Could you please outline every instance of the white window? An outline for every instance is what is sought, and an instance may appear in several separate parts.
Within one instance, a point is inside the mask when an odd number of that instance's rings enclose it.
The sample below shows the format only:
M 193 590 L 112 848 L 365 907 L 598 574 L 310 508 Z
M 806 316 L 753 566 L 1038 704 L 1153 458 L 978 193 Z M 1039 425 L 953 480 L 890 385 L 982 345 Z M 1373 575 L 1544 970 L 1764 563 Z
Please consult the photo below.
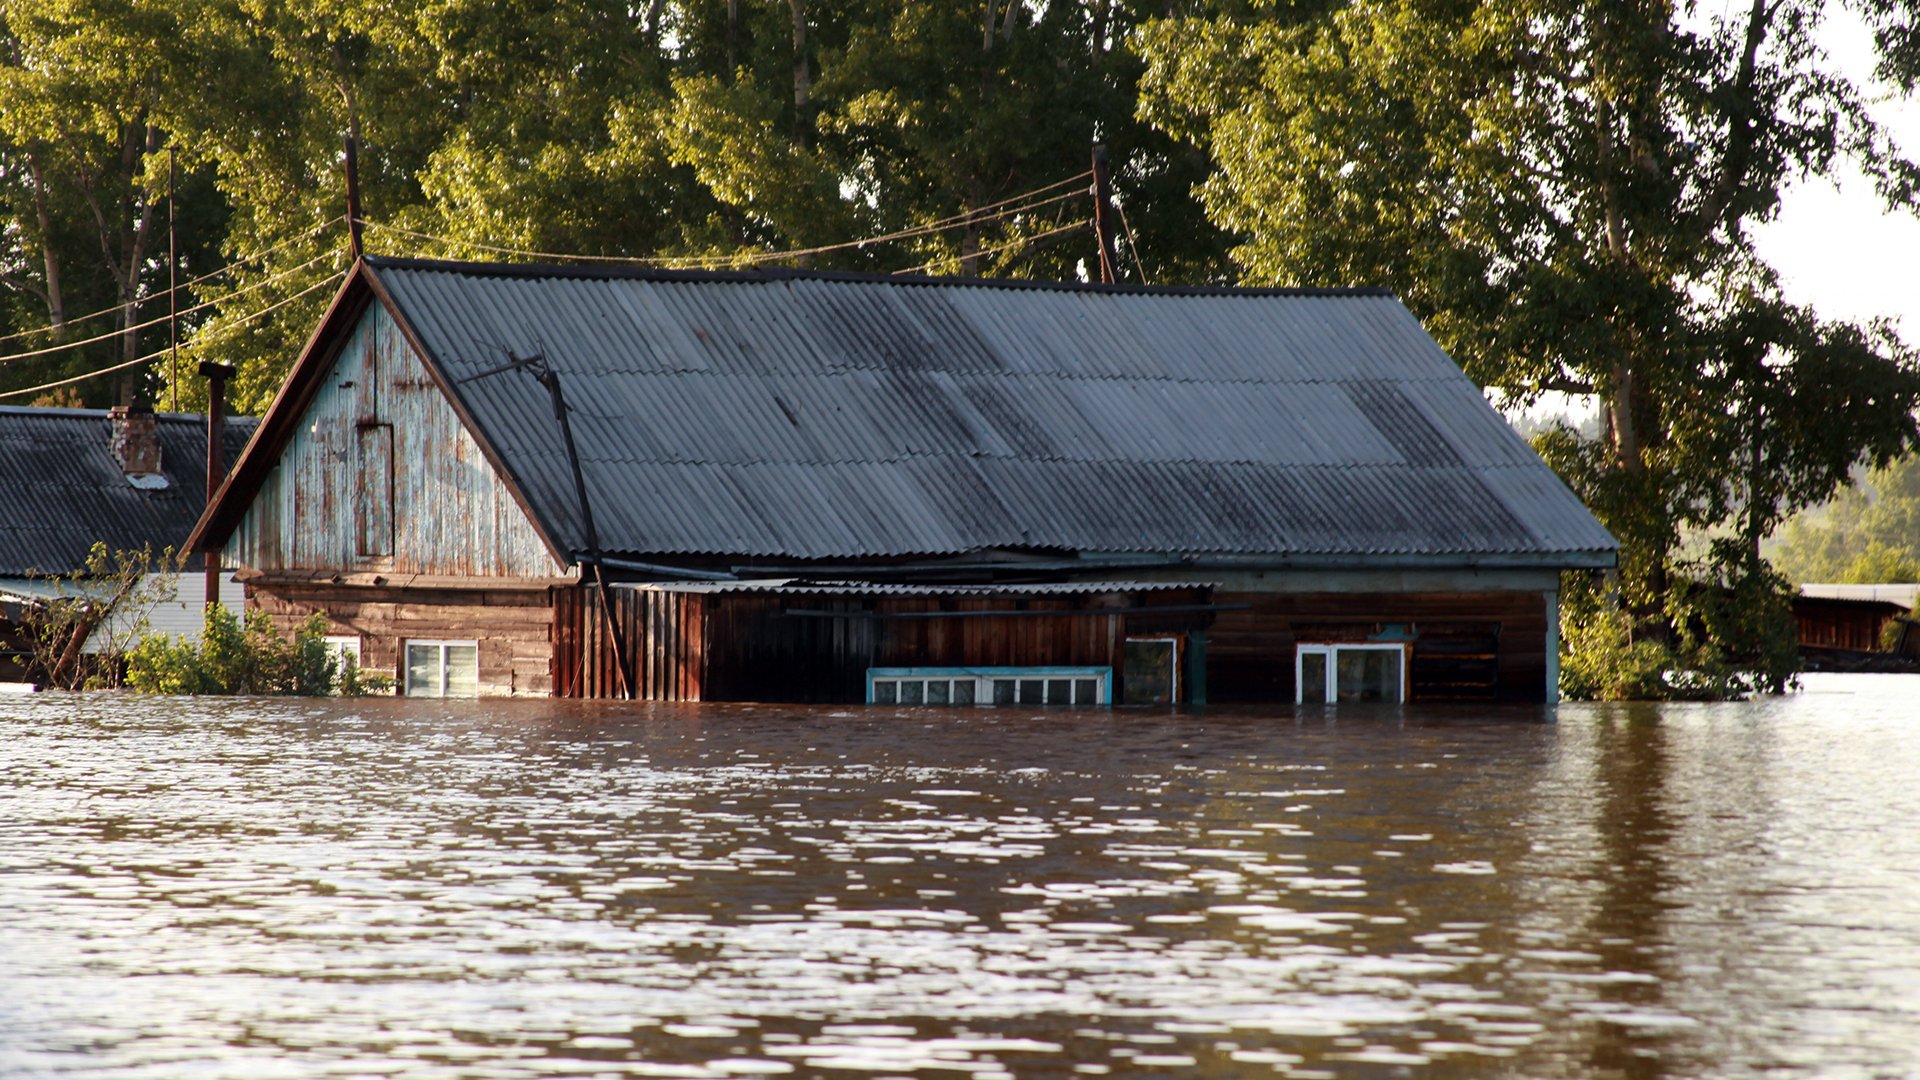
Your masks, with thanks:
M 411 641 L 406 644 L 405 695 L 417 697 L 478 697 L 478 646 L 476 641 Z
M 360 666 L 362 657 L 361 640 L 358 636 L 334 635 L 325 635 L 322 640 L 327 648 L 343 666 L 346 659 L 350 658 L 356 668 Z
M 1368 702 L 1403 702 L 1407 695 L 1406 646 L 1399 644 L 1299 644 L 1296 650 L 1296 703 Z
M 1083 706 L 1105 705 L 1111 702 L 1112 669 L 1108 667 L 1009 667 L 1005 668 L 870 668 L 868 673 L 867 700 L 870 704 L 987 706 L 992 705 L 1060 705 Z

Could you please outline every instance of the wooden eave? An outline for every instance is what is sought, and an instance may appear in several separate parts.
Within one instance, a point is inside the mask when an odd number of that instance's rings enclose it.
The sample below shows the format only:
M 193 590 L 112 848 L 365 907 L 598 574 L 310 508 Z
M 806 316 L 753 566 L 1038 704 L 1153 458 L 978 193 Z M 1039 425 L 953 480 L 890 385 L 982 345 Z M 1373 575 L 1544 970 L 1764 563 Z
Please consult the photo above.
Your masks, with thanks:
M 376 298 L 392 319 L 442 395 L 533 527 L 555 562 L 564 567 L 576 561 L 555 540 L 556 533 L 539 514 L 493 444 L 452 387 L 440 365 L 423 344 L 419 333 L 381 282 L 373 265 L 364 258 L 357 260 L 239 458 L 210 501 L 184 544 L 188 551 L 205 553 L 219 549 L 232 535 L 294 435 L 347 338 Z

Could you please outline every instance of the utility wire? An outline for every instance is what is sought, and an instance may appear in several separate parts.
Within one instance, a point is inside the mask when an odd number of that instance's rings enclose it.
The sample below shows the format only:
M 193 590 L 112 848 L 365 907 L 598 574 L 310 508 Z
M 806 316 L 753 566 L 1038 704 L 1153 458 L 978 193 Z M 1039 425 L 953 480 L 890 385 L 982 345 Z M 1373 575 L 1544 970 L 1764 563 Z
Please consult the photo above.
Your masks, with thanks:
M 1151 280 L 1145 270 L 1140 257 L 1138 245 L 1124 209 L 1124 202 L 1115 204 L 1128 241 L 1128 249 L 1143 284 L 1151 284 Z
M 162 358 L 171 350 L 162 349 L 141 357 L 78 375 L 30 387 L 0 393 L 0 400 L 23 396 L 80 382 L 103 375 L 120 371 Z M 269 306 L 239 318 L 233 325 L 243 325 L 258 319 L 317 290 L 330 285 L 345 276 L 346 271 L 342 270 L 316 283 Z
M 168 314 L 89 338 L 0 357 L 0 364 L 56 353 L 120 337 L 127 333 L 166 323 L 176 315 Z M 329 252 L 280 273 L 235 290 L 222 296 L 179 311 L 177 315 L 187 315 L 219 305 L 234 297 L 255 291 L 301 272 L 319 263 L 336 258 L 338 253 Z
M 1079 229 L 1088 225 L 1088 221 L 1078 220 L 1044 232 L 1018 238 L 1010 242 L 983 249 L 973 254 L 980 256 L 995 254 L 1009 249 L 1021 247 L 1062 233 Z M 909 275 L 923 272 L 940 265 L 961 260 L 968 256 L 954 255 L 936 259 L 920 265 L 890 272 L 895 276 Z
M 340 215 L 319 224 L 302 233 L 255 253 L 236 257 L 221 267 L 169 289 L 139 299 L 138 303 L 146 303 L 165 297 L 171 292 L 189 288 L 227 273 L 237 266 L 261 260 L 285 248 L 312 238 L 345 220 L 345 215 Z M 106 315 L 119 313 L 126 308 L 127 304 L 117 304 L 110 307 L 65 320 L 58 328 L 64 328 Z M 57 328 L 50 325 L 0 336 L 0 343 L 52 332 Z
M 945 231 L 970 224 L 1000 219 L 1089 194 L 1078 189 L 1020 205 L 1009 205 L 1077 183 L 1089 176 L 1089 172 L 930 223 L 872 237 L 808 248 L 766 252 L 685 256 L 634 257 L 586 255 L 540 251 L 449 238 L 364 219 L 361 223 L 375 230 L 446 245 L 527 258 L 690 269 L 747 266 L 856 248 Z

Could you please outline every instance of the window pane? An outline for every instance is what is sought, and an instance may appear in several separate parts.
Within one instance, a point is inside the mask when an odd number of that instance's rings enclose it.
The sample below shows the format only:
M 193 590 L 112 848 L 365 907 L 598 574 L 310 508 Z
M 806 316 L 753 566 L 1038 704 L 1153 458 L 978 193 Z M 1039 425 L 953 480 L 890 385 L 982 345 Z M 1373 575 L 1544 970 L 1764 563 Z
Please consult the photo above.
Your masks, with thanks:
M 1039 679 L 1021 679 L 1019 683 L 1019 703 L 1025 705 L 1039 705 L 1044 703 L 1044 681 Z
M 929 681 L 926 685 L 926 703 L 932 705 L 944 705 L 949 703 L 949 689 L 951 684 L 948 680 L 937 679 Z
M 992 681 L 993 705 L 1009 705 L 1015 703 L 1015 693 L 1016 681 L 1011 679 L 996 679 Z
M 1046 683 L 1046 702 L 1050 705 L 1066 705 L 1072 703 L 1072 681 L 1067 679 L 1048 679 Z
M 1325 703 L 1327 699 L 1327 656 L 1320 652 L 1301 652 L 1300 657 L 1300 682 L 1296 700 L 1306 703 Z
M 1075 682 L 1074 700 L 1076 704 L 1099 704 L 1099 681 L 1094 679 L 1082 679 Z
M 478 697 L 479 686 L 477 645 L 449 645 L 444 647 L 446 672 L 446 697 Z
M 903 680 L 900 684 L 900 703 L 914 705 L 923 704 L 925 684 L 924 680 Z
M 896 684 L 890 680 L 875 680 L 873 684 L 873 702 L 877 704 L 896 704 Z
M 1337 690 L 1340 701 L 1398 702 L 1400 698 L 1400 651 L 1396 649 L 1339 649 L 1336 656 Z
M 1169 639 L 1130 639 L 1125 643 L 1124 662 L 1124 704 L 1171 704 L 1174 699 L 1174 667 L 1176 651 L 1174 642 Z
M 960 705 L 973 705 L 976 701 L 976 682 L 971 679 L 955 680 L 953 687 L 953 704 Z
M 406 651 L 407 661 L 405 693 L 409 696 L 437 697 L 442 695 L 441 649 L 436 645 L 423 645 L 409 644 Z

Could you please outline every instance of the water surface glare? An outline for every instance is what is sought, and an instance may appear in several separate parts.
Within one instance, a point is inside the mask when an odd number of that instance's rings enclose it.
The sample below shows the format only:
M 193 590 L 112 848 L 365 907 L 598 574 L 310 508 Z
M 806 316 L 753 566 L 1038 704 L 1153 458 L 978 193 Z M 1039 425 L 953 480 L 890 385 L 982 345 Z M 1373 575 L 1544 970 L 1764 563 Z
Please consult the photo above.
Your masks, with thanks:
M 1797 697 L 1749 704 L 1474 710 L 1093 713 L 161 699 L 55 694 L 0 701 L 0 1076 L 110 1078 L 929 1077 L 1874 1077 L 1920 1073 L 1920 677 L 1828 676 Z

